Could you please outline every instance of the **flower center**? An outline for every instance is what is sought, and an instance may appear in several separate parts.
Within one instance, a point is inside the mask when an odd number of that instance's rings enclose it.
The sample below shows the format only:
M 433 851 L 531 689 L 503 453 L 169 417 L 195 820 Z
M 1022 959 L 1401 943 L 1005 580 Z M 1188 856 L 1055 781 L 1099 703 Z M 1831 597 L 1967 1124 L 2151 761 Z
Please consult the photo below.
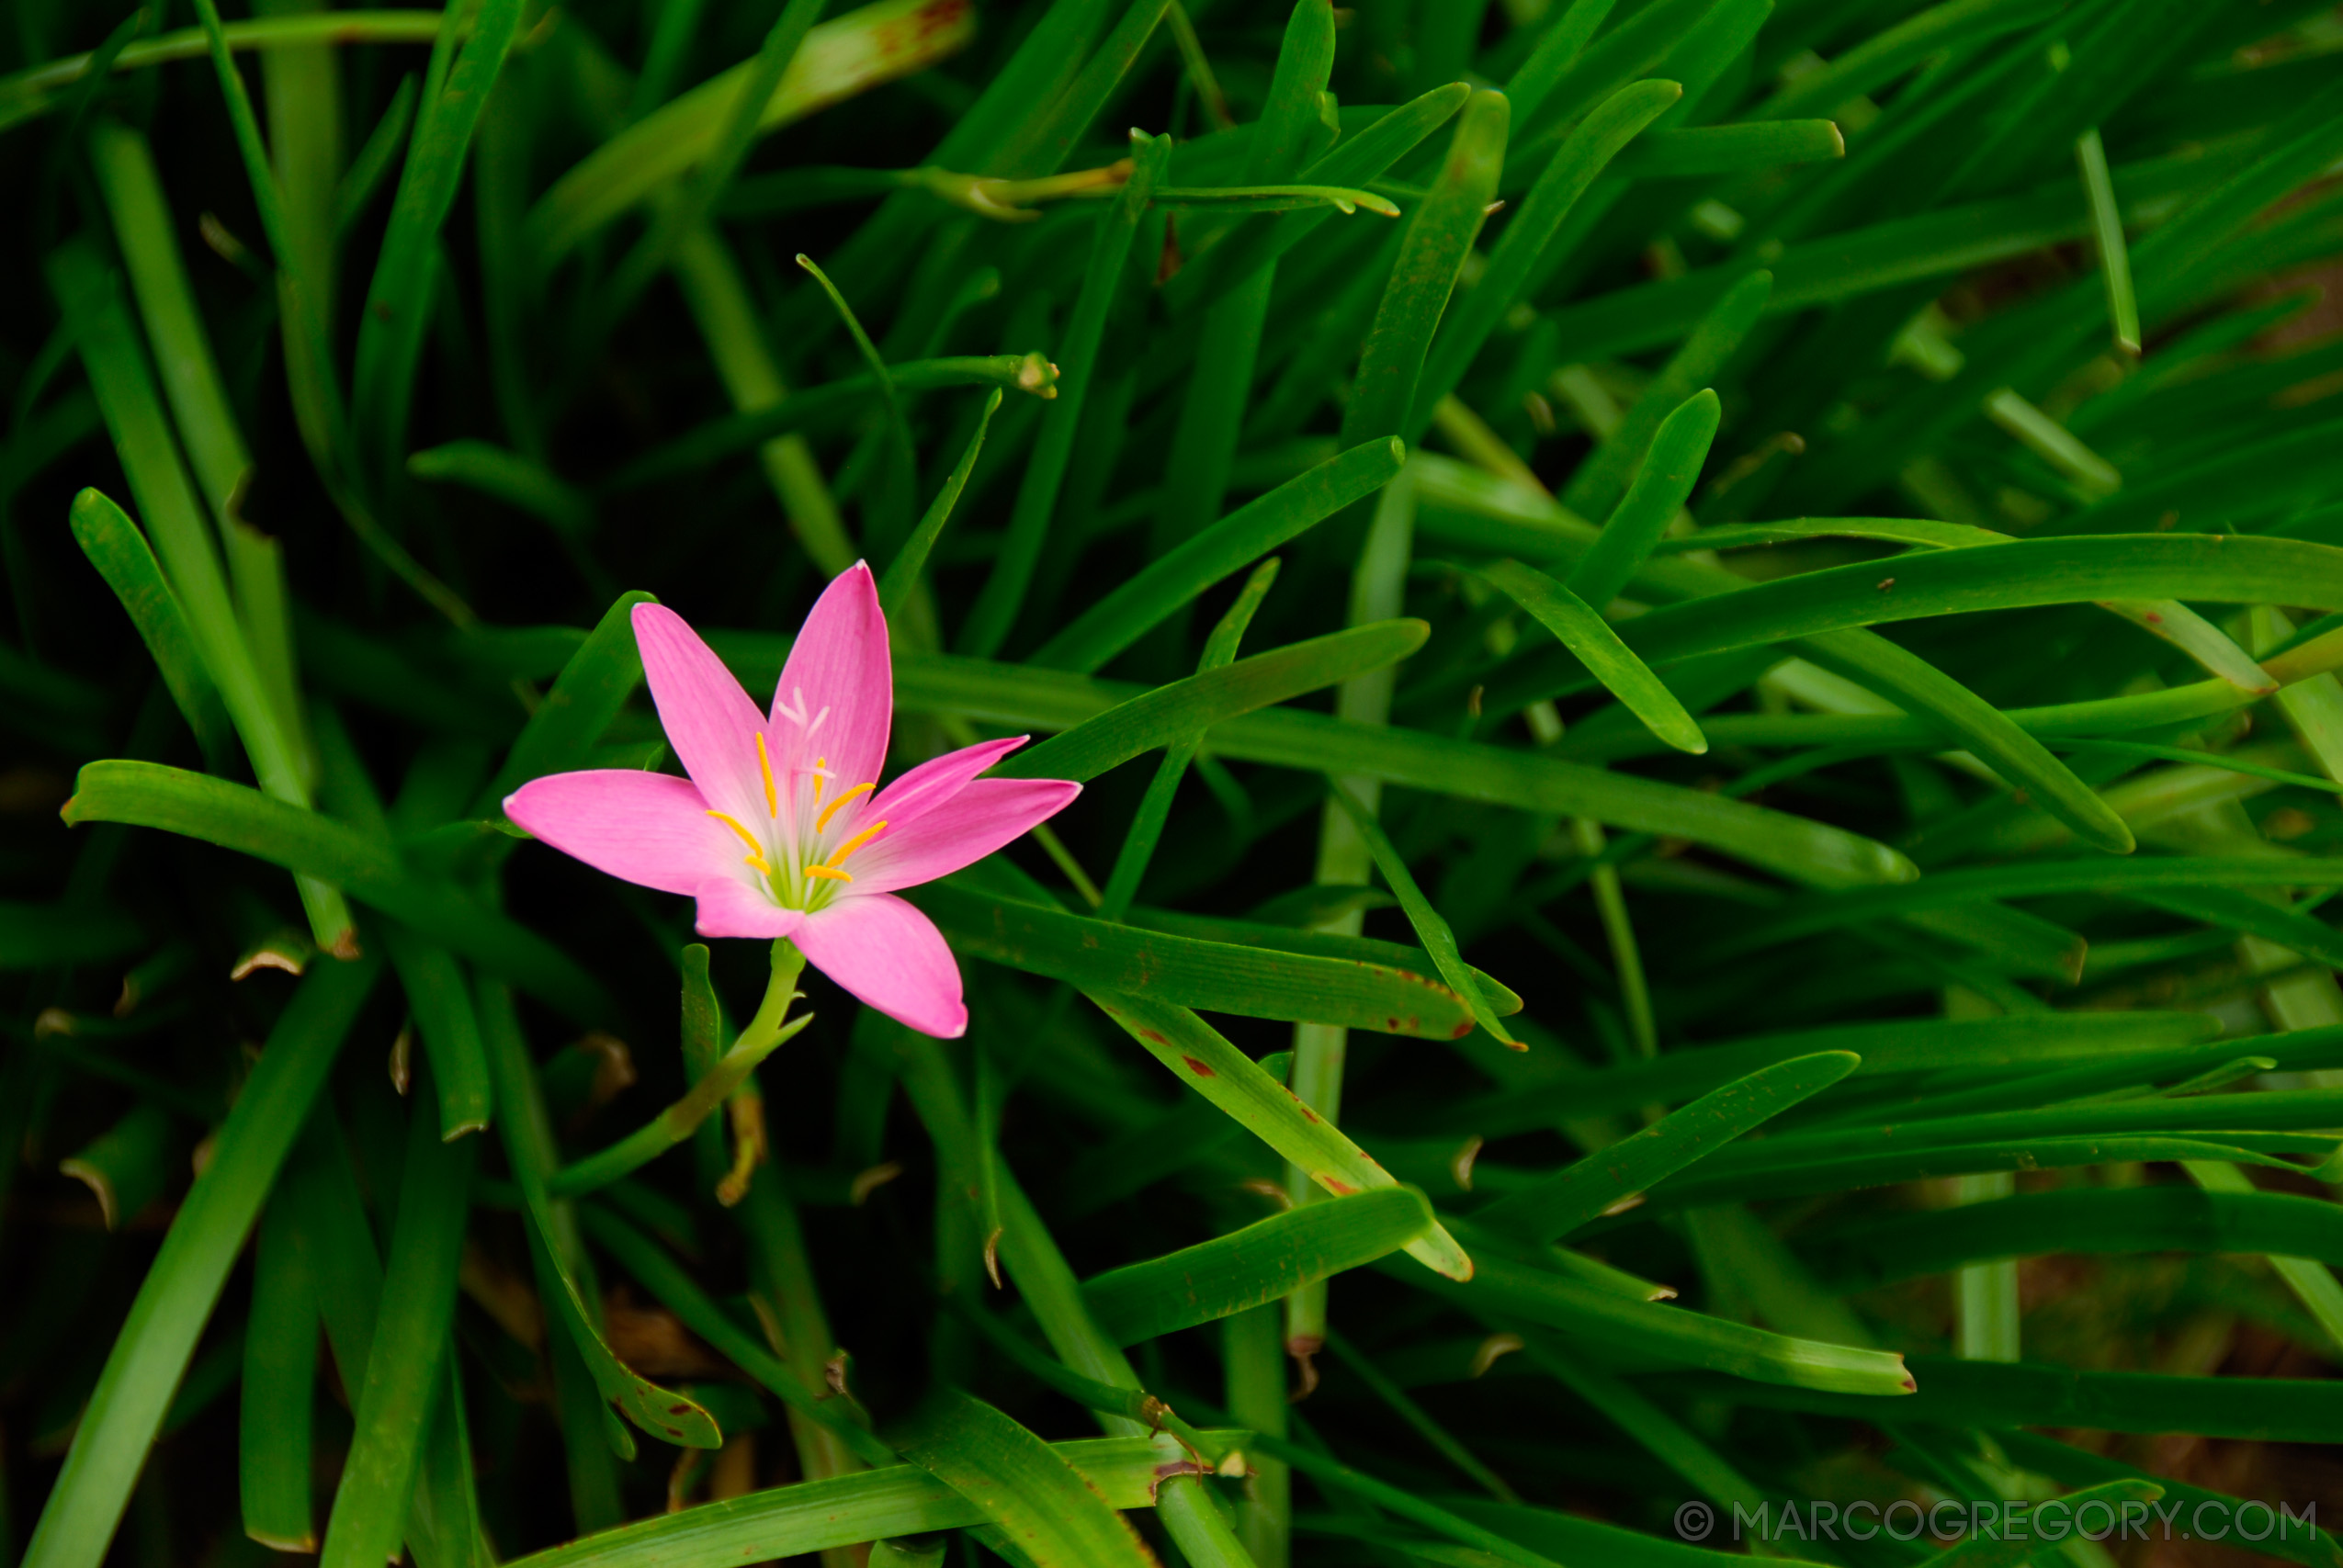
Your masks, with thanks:
M 855 880 L 843 863 L 889 827 L 883 819 L 863 827 L 859 821 L 866 797 L 877 787 L 874 780 L 836 791 L 825 757 L 817 756 L 809 766 L 785 770 L 776 777 L 762 731 L 753 735 L 768 818 L 758 831 L 727 812 L 712 809 L 707 812 L 730 829 L 748 849 L 743 862 L 758 873 L 774 900 L 784 907 L 811 912 L 832 901 L 840 887 Z M 801 692 L 793 692 L 794 703 L 778 708 L 809 739 L 830 715 L 827 707 L 808 717 Z

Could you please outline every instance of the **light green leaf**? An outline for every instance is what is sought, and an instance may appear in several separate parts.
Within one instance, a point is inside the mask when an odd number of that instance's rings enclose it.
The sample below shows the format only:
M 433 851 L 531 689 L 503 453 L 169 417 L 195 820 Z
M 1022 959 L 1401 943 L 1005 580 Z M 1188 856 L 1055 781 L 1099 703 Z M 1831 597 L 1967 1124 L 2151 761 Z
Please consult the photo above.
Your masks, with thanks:
M 896 1437 L 900 1452 L 965 1497 L 1037 1568 L 1139 1568 L 1155 1563 L 1154 1555 L 1100 1489 L 1058 1451 L 997 1409 L 966 1394 L 944 1390 L 932 1397 Z
M 1081 1292 L 1099 1327 L 1118 1344 L 1131 1345 L 1241 1312 L 1284 1296 L 1300 1285 L 1371 1262 L 1416 1240 L 1435 1224 L 1429 1204 L 1415 1189 L 1393 1186 L 1296 1207 L 1212 1240 L 1084 1280 Z
M 149 762 L 109 760 L 86 765 L 62 814 L 68 822 L 120 821 L 201 839 L 332 883 L 519 985 L 573 1017 L 606 1017 L 611 1005 L 602 985 L 558 948 L 501 914 L 480 908 L 446 885 L 423 881 L 407 871 L 388 846 L 355 829 L 222 780 Z
M 1285 1087 L 1189 1010 L 1134 993 L 1095 992 L 1090 998 L 1191 1088 L 1230 1115 L 1329 1192 L 1341 1196 L 1398 1184 L 1341 1131 L 1310 1111 Z M 1474 1265 L 1445 1230 L 1435 1224 L 1430 1235 L 1407 1245 L 1409 1255 L 1435 1271 L 1454 1279 L 1471 1279 Z
M 1862 1059 L 1849 1052 L 1831 1052 L 1799 1057 L 1764 1068 L 1715 1089 L 1637 1133 L 1560 1169 L 1535 1185 L 1510 1194 L 1475 1214 L 1477 1223 L 1545 1243 L 1558 1239 L 1666 1178 L 1698 1162 L 1775 1116 L 1839 1081 L 1856 1069 Z
M 1173 1006 L 1285 1021 L 1324 1022 L 1416 1037 L 1454 1038 L 1470 1032 L 1474 1020 L 1465 998 L 1432 976 L 1354 958 L 1238 945 L 1095 919 L 991 894 L 962 878 L 908 890 L 911 900 L 929 915 L 960 953 L 1095 990 L 1142 989 Z
M 1709 747 L 1697 724 L 1669 688 L 1625 645 L 1601 615 L 1561 582 L 1517 562 L 1506 560 L 1481 570 L 1478 574 L 1513 599 L 1550 631 L 1657 737 L 1679 750 L 1695 754 L 1705 753 Z

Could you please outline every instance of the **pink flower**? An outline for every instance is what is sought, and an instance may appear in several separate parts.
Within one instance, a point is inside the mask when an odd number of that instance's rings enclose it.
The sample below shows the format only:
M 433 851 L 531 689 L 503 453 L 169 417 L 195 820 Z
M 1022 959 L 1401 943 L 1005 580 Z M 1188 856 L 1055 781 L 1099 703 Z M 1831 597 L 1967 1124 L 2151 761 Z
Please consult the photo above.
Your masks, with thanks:
M 810 963 L 869 1006 L 931 1035 L 956 1038 L 967 1027 L 960 973 L 934 924 L 892 891 L 946 875 L 999 849 L 1070 804 L 1081 788 L 1073 782 L 978 778 L 1026 738 L 988 741 L 926 761 L 878 790 L 893 709 L 888 633 L 869 569 L 860 562 L 831 582 L 808 617 L 782 672 L 770 716 L 761 714 L 734 677 L 680 616 L 658 604 L 639 604 L 631 614 L 648 682 L 669 741 L 689 777 L 622 770 L 583 771 L 533 780 L 504 801 L 509 818 L 534 836 L 604 872 L 654 889 L 695 896 L 699 935 L 792 940 Z

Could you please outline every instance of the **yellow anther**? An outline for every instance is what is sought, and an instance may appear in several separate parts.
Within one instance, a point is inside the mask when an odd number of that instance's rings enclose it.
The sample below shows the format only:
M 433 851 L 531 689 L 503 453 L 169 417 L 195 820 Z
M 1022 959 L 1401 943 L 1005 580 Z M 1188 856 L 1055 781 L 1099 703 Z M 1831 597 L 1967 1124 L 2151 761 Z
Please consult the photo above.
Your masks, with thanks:
M 757 839 L 737 820 L 724 812 L 711 809 L 705 814 L 716 818 L 733 830 L 748 846 L 753 854 L 761 855 L 762 846 Z
M 770 816 L 777 819 L 777 792 L 770 765 L 765 739 L 761 730 L 754 734 L 763 778 L 764 792 Z
M 832 863 L 842 863 L 855 851 L 872 839 L 889 825 L 883 819 L 856 835 L 829 857 Z
M 833 880 L 851 883 L 854 879 L 850 874 L 827 865 L 815 864 L 806 867 L 806 872 L 809 876 L 824 880 Z
M 812 769 L 813 787 L 813 797 L 816 802 L 820 802 L 825 775 L 826 757 L 817 757 Z
M 825 829 L 829 821 L 838 811 L 857 796 L 877 788 L 875 783 L 865 783 L 854 786 L 832 802 L 819 814 L 817 820 L 817 831 Z
M 753 852 L 744 858 L 744 863 L 748 863 L 764 874 L 770 876 L 772 868 L 760 852 Z

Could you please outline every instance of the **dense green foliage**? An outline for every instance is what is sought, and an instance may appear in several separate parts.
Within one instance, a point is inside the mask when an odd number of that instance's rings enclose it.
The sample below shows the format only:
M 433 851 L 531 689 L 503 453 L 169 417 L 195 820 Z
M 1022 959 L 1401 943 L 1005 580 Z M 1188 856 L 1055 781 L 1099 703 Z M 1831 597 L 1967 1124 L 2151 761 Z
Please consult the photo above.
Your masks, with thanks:
M 1699 1564 L 1747 1548 L 1736 1514 L 1807 1520 L 1772 1555 L 1888 1566 L 1944 1543 L 1813 1529 L 1809 1505 L 2096 1503 L 2343 1505 L 2326 1445 L 2343 1441 L 2343 336 L 2314 285 L 2343 246 L 2343 22 L 2312 0 L 1203 0 L 472 1 L 440 11 L 12 0 L 0 60 L 0 175 L 15 235 L 0 315 L 0 1562 L 456 1564 Z M 960 1041 L 915 1034 L 808 972 L 802 1025 L 757 942 L 695 942 L 689 908 L 525 841 L 499 804 L 527 780 L 582 767 L 675 768 L 647 699 L 628 610 L 656 594 L 762 693 L 820 585 L 860 558 L 879 570 L 897 662 L 896 769 L 985 736 L 1036 735 L 1001 772 L 1087 785 L 1047 829 L 914 897 L 957 950 L 973 1021 Z M 2112 1564 L 2194 1548 L 1970 1538 L 1948 1562 Z M 2255 1551 L 2343 1563 L 2333 1539 L 2289 1523 Z

